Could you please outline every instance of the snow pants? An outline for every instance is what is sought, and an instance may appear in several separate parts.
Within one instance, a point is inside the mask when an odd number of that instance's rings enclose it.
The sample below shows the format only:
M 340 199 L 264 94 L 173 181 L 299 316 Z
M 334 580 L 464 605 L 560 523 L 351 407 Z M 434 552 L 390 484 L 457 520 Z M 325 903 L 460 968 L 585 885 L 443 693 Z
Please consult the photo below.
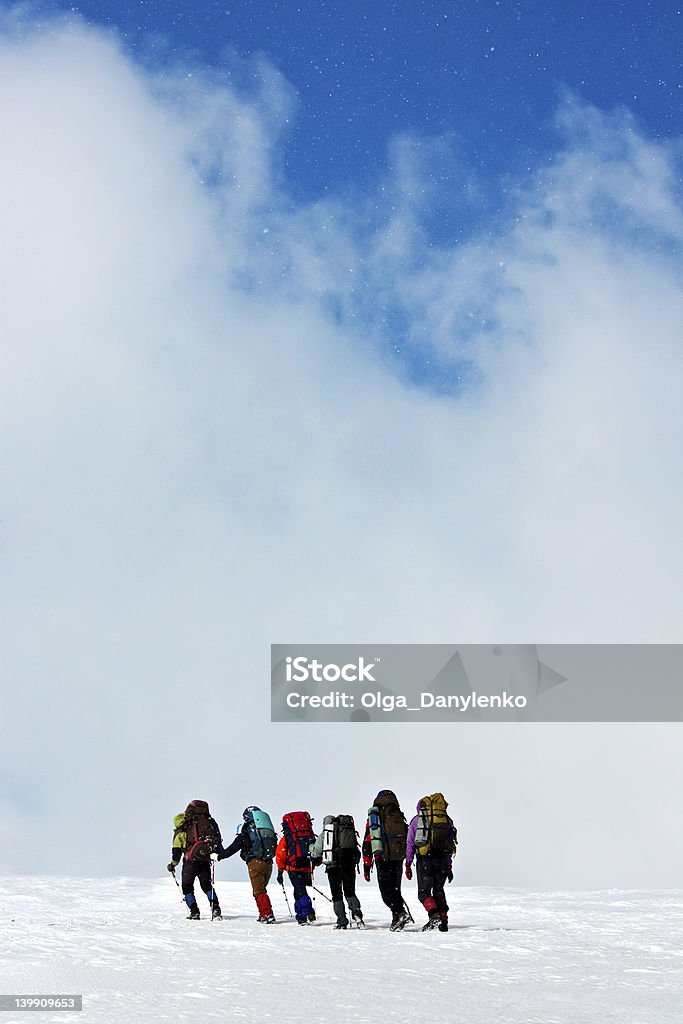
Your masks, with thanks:
M 247 868 L 252 888 L 252 892 L 261 917 L 267 917 L 273 913 L 271 902 L 266 890 L 267 885 L 270 880 L 272 872 L 272 862 L 252 857 L 247 863 Z
M 294 894 L 294 908 L 297 921 L 304 921 L 314 913 L 312 903 L 306 887 L 312 884 L 312 876 L 310 872 L 292 871 L 288 871 Z
M 376 862 L 378 885 L 383 902 L 396 914 L 400 913 L 403 908 L 403 900 L 401 892 L 401 886 L 403 866 L 402 861 L 388 861 L 380 860 Z
M 189 860 L 184 858 L 182 867 L 181 882 L 182 892 L 188 907 L 192 908 L 196 903 L 194 892 L 194 884 L 196 878 L 199 882 L 200 886 L 212 905 L 217 898 L 212 886 L 210 862 Z
M 258 859 L 259 858 L 251 858 L 247 863 L 247 868 L 252 888 L 252 892 L 255 899 L 261 894 L 265 892 L 272 873 L 272 862 Z
M 449 908 L 446 898 L 444 888 L 448 874 L 448 869 L 441 858 L 417 855 L 416 861 L 418 892 L 418 898 L 428 913 L 438 911 L 443 918 L 447 915 Z

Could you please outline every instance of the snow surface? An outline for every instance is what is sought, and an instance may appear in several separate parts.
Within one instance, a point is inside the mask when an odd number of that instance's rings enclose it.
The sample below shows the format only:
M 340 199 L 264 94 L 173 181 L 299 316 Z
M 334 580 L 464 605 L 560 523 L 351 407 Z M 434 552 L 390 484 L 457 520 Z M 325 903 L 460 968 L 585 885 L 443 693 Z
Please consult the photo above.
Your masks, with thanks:
M 171 876 L 160 880 L 130 879 L 5 878 L 0 885 L 0 992 L 26 994 L 83 993 L 84 1012 L 1 1013 L 0 1024 L 40 1021 L 118 1024 L 133 1022 L 305 1021 L 341 1024 L 440 1022 L 535 1024 L 645 1024 L 683 1021 L 683 891 L 530 893 L 525 891 L 450 887 L 451 931 L 420 933 L 426 915 L 417 901 L 414 882 L 404 889 L 416 921 L 401 934 L 388 932 L 389 913 L 381 902 L 374 882 L 357 886 L 369 927 L 363 931 L 335 931 L 331 905 L 316 895 L 318 924 L 300 928 L 289 917 L 278 885 L 269 887 L 278 923 L 270 926 L 256 924 L 254 903 L 248 883 L 216 883 L 225 918 L 221 921 L 188 922 Z M 324 874 L 318 871 L 315 884 L 326 893 Z M 203 914 L 207 903 L 200 893 Z

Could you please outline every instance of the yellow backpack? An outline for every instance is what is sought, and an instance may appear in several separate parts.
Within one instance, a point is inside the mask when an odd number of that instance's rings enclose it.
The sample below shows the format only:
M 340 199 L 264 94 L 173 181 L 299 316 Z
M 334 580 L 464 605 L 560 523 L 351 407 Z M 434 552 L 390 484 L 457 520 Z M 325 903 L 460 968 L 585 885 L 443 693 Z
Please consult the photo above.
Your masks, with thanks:
M 447 802 L 442 793 L 436 793 L 420 799 L 418 814 L 418 820 L 415 838 L 415 849 L 419 856 L 437 855 L 450 855 L 454 853 L 457 841 L 455 828 L 447 815 Z

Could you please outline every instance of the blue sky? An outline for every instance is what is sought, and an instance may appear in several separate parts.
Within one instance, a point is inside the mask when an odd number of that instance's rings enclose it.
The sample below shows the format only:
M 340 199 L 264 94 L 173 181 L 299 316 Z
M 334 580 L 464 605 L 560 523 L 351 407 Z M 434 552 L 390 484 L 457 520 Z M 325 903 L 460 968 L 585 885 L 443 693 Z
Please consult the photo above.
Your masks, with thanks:
M 497 235 L 518 217 L 518 189 L 538 189 L 537 174 L 553 163 L 567 140 L 556 119 L 567 97 L 607 113 L 626 109 L 650 140 L 674 140 L 683 130 L 680 46 L 683 24 L 679 3 L 642 0 L 561 3 L 536 0 L 463 0 L 459 2 L 266 2 L 255 0 L 189 5 L 148 0 L 130 4 L 89 0 L 78 4 L 49 3 L 44 10 L 72 12 L 114 31 L 137 62 L 162 74 L 211 72 L 213 87 L 223 83 L 244 98 L 257 96 L 262 87 L 264 65 L 278 71 L 285 101 L 275 115 L 278 138 L 271 155 L 270 178 L 281 186 L 279 200 L 302 207 L 328 197 L 357 212 L 356 234 L 376 230 L 396 201 L 397 139 L 411 138 L 413 167 L 425 198 L 412 212 L 426 246 L 440 249 Z M 370 315 L 381 355 L 406 382 L 454 396 L 478 386 L 480 375 L 464 349 L 456 359 L 444 359 L 432 342 L 432 325 L 411 325 L 400 302 L 386 296 L 380 309 L 375 282 L 362 268 L 352 302 L 329 296 L 328 311 L 363 324 Z M 268 241 L 278 238 L 267 224 Z M 487 322 L 486 310 L 474 318 Z
M 183 4 L 170 0 L 143 0 L 133 4 L 114 0 L 87 0 L 74 4 L 49 4 L 48 9 L 74 10 L 121 33 L 132 50 L 150 62 L 199 61 L 227 71 L 234 64 L 230 50 L 243 58 L 264 52 L 297 91 L 296 109 L 280 156 L 292 194 L 307 199 L 352 182 L 371 181 L 386 160 L 390 136 L 409 129 L 434 136 L 454 135 L 468 160 L 488 178 L 529 167 L 557 144 L 551 127 L 562 90 L 570 89 L 587 102 L 605 110 L 626 105 L 656 138 L 680 135 L 683 119 L 680 48 L 683 31 L 681 4 L 670 0 L 571 0 L 459 0 L 453 2 L 338 0 L 244 0 Z

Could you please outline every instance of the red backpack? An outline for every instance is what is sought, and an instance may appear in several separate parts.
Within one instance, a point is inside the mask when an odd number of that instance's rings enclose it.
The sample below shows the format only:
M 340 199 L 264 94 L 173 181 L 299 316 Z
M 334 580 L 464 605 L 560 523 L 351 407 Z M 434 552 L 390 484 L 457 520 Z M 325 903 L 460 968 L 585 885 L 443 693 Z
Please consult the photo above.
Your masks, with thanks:
M 312 828 L 312 821 L 309 813 L 305 811 L 297 811 L 285 815 L 282 820 L 283 832 L 287 849 L 287 857 L 285 865 L 288 870 L 310 870 L 312 866 L 309 851 L 316 838 Z

